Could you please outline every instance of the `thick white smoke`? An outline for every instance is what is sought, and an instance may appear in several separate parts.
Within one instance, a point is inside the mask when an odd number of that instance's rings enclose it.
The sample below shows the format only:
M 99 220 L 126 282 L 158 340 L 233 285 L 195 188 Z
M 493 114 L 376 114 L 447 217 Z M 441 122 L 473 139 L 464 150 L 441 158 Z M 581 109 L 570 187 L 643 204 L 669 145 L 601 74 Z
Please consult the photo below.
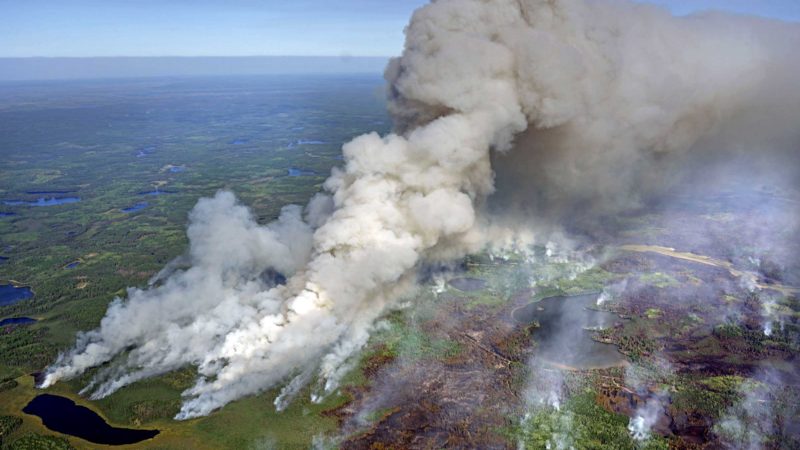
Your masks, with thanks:
M 189 365 L 197 366 L 199 379 L 186 393 L 179 420 L 204 415 L 235 399 L 287 382 L 277 405 L 282 405 L 318 372 L 323 393 L 334 388 L 348 358 L 366 342 L 372 322 L 414 283 L 414 272 L 421 260 L 456 258 L 481 248 L 497 229 L 485 212 L 496 181 L 512 186 L 524 178 L 538 186 L 531 194 L 549 201 L 576 198 L 623 204 L 635 186 L 665 172 L 677 155 L 688 153 L 696 142 L 749 111 L 766 90 L 785 89 L 798 72 L 788 72 L 786 57 L 799 41 L 795 27 L 721 15 L 675 19 L 662 9 L 613 0 L 439 0 L 417 11 L 408 27 L 405 52 L 387 68 L 391 110 L 397 122 L 397 133 L 384 137 L 370 133 L 343 145 L 345 167 L 335 170 L 325 184 L 326 193 L 311 200 L 303 220 L 300 207 L 287 207 L 276 222 L 263 227 L 226 191 L 199 202 L 190 216 L 188 269 L 175 271 L 159 285 L 146 290 L 131 289 L 127 299 L 113 301 L 99 328 L 80 335 L 76 345 L 47 370 L 44 387 L 109 361 L 113 363 L 99 370 L 88 389 L 101 398 L 134 381 Z M 506 152 L 510 168 L 492 168 L 492 151 Z M 274 286 L 267 275 L 278 271 L 288 277 L 286 285 Z

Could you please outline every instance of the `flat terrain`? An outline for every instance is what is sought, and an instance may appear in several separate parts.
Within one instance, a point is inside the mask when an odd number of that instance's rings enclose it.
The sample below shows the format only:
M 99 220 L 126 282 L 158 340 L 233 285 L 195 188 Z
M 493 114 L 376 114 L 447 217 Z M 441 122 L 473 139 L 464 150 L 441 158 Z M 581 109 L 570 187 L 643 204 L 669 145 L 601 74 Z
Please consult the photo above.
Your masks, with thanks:
M 714 448 L 746 442 L 757 448 L 797 448 L 800 444 L 800 375 L 796 358 L 800 343 L 799 244 L 796 214 L 797 194 L 750 188 L 706 192 L 697 196 L 676 195 L 638 211 L 570 226 L 570 239 L 544 239 L 525 251 L 471 255 L 447 270 L 421 268 L 421 287 L 385 316 L 338 391 L 317 404 L 310 401 L 310 388 L 279 414 L 272 406 L 277 390 L 239 400 L 204 418 L 175 422 L 182 391 L 194 383 L 192 367 L 130 385 L 103 400 L 91 401 L 77 394 L 92 374 L 47 389 L 90 408 L 113 426 L 161 430 L 155 438 L 122 448 L 354 448 L 358 449 L 445 448 Z M 130 286 L 145 286 L 149 278 L 185 249 L 186 214 L 198 199 L 222 188 L 232 189 L 266 223 L 287 203 L 306 203 L 340 159 L 340 144 L 361 132 L 389 130 L 379 77 L 334 77 L 139 80 L 0 86 L 0 237 L 0 283 L 31 287 L 35 296 L 0 308 L 0 319 L 26 317 L 37 321 L 0 327 L 0 442 L 8 448 L 106 448 L 50 430 L 22 410 L 37 394 L 33 377 L 74 341 L 75 332 L 96 327 L 108 303 Z M 80 201 L 42 206 L 19 204 L 68 198 Z

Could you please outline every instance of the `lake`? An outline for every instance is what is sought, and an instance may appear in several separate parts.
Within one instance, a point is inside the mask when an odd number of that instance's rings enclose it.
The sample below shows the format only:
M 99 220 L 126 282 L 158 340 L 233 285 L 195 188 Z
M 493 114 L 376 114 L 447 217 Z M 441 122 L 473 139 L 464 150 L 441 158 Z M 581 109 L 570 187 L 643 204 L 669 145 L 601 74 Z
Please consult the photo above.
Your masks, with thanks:
M 317 175 L 315 174 L 317 173 L 312 170 L 302 169 L 293 167 L 288 169 L 288 176 L 292 177 L 307 176 L 312 176 Z
M 15 318 L 8 318 L 0 320 L 0 327 L 8 325 L 25 325 L 35 323 L 38 321 L 35 319 L 24 317 L 17 317 Z
M 129 213 L 135 212 L 144 209 L 148 206 L 148 202 L 140 202 L 130 207 L 121 209 L 122 212 Z
M 156 148 L 155 146 L 150 146 L 139 149 L 137 152 L 136 157 L 139 158 L 145 157 L 155 152 Z
M 582 370 L 622 366 L 628 362 L 625 356 L 619 352 L 616 346 L 595 341 L 592 337 L 593 329 L 607 328 L 622 320 L 617 314 L 594 309 L 598 294 L 587 295 L 549 297 L 514 310 L 511 315 L 515 321 L 525 324 L 539 324 L 532 332 L 537 344 L 537 356 L 545 361 Z
M 32 298 L 34 294 L 30 287 L 22 286 L 18 287 L 11 284 L 0 284 L 0 306 L 5 306 L 14 304 L 20 301 Z
M 40 417 L 48 429 L 80 438 L 96 444 L 115 445 L 122 445 L 135 443 L 150 439 L 159 434 L 159 430 L 149 430 L 120 428 L 112 427 L 101 417 L 89 408 L 79 405 L 67 398 L 49 394 L 41 394 L 36 397 L 23 409 L 24 413 Z
M 3 204 L 10 206 L 18 206 L 22 205 L 27 206 L 42 207 L 73 203 L 79 202 L 81 199 L 78 197 L 48 197 L 50 198 L 41 197 L 35 201 L 17 200 L 4 200 Z

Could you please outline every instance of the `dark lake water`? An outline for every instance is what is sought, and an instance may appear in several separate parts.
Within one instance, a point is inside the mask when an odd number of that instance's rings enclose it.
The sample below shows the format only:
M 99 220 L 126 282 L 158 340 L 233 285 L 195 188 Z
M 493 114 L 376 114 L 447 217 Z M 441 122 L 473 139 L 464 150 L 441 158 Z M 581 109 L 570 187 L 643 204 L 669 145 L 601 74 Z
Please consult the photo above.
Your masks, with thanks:
M 309 176 L 313 176 L 317 174 L 312 170 L 297 168 L 289 168 L 288 171 L 288 175 L 291 177 Z
M 0 256 L 0 264 L 2 264 L 8 261 L 9 259 L 8 257 Z
M 130 213 L 138 211 L 144 209 L 149 205 L 148 202 L 139 202 L 132 206 L 127 208 L 122 208 L 124 209 L 120 210 L 126 213 Z
M 0 320 L 0 327 L 8 325 L 21 325 L 32 324 L 38 321 L 35 319 L 24 317 L 17 317 L 15 318 L 8 318 Z
M 627 361 L 624 355 L 619 352 L 616 346 L 595 341 L 592 337 L 592 328 L 607 328 L 622 320 L 616 314 L 592 309 L 596 306 L 597 294 L 549 297 L 517 309 L 513 313 L 514 320 L 523 324 L 536 323 L 540 326 L 532 332 L 537 343 L 537 356 L 547 361 L 580 369 L 606 368 L 624 365 Z
M 181 173 L 186 171 L 186 167 L 182 166 L 173 166 L 169 168 L 169 172 L 172 173 Z
M 75 261 L 70 263 L 65 266 L 66 269 L 71 269 L 75 268 L 82 263 L 79 261 Z
M 11 212 L 0 212 L 0 217 L 8 217 L 16 215 L 15 213 Z
M 135 443 L 150 439 L 159 434 L 159 430 L 144 430 L 112 427 L 101 417 L 90 409 L 79 405 L 67 398 L 49 394 L 41 394 L 33 399 L 23 410 L 22 412 L 40 417 L 47 428 L 54 431 L 78 437 L 93 443 L 111 445 L 122 445 Z
M 80 201 L 80 197 L 48 197 L 50 198 L 40 197 L 37 201 L 15 200 L 4 200 L 3 203 L 9 206 L 17 206 L 21 205 L 39 207 L 54 206 L 64 204 L 75 203 Z
M 18 287 L 11 284 L 0 284 L 0 306 L 5 306 L 14 304 L 20 301 L 32 298 L 34 294 L 30 287 Z

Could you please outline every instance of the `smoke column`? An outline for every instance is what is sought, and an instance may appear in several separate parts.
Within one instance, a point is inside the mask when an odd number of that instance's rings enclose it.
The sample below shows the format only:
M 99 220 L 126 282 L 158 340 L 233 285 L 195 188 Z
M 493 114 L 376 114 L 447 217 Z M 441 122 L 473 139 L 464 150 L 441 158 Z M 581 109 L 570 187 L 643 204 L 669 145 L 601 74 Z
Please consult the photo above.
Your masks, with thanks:
M 414 272 L 422 260 L 451 260 L 478 250 L 510 228 L 522 228 L 523 216 L 544 220 L 575 209 L 605 211 L 634 206 L 643 194 L 658 191 L 679 173 L 684 162 L 722 151 L 783 155 L 786 142 L 797 143 L 798 70 L 793 53 L 800 43 L 797 27 L 779 22 L 714 14 L 676 18 L 660 8 L 610 0 L 439 0 L 415 12 L 407 29 L 405 51 L 386 68 L 390 110 L 396 121 L 396 133 L 385 136 L 365 134 L 342 146 L 346 165 L 333 171 L 320 194 L 304 209 L 288 206 L 274 223 L 260 227 L 228 191 L 200 201 L 190 215 L 188 269 L 170 269 L 148 290 L 130 289 L 127 298 L 113 300 L 99 328 L 79 335 L 76 345 L 47 369 L 43 388 L 105 363 L 85 390 L 98 399 L 138 380 L 190 365 L 198 367 L 198 382 L 186 392 L 178 420 L 202 416 L 231 401 L 282 384 L 286 386 L 276 405 L 284 405 L 301 387 L 315 379 L 321 380 L 315 396 L 334 390 L 349 358 L 366 343 L 372 322 L 414 285 Z M 277 271 L 288 278 L 286 285 L 274 285 L 268 275 Z

